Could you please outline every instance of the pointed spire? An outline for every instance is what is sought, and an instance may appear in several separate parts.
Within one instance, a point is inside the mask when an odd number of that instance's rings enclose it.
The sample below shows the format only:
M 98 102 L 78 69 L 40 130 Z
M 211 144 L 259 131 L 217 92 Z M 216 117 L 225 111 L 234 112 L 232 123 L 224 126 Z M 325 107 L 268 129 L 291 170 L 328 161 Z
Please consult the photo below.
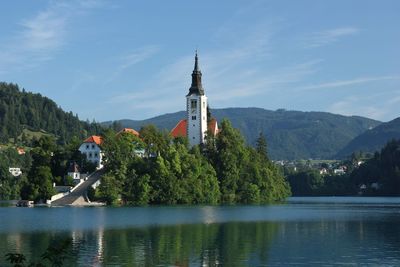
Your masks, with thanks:
M 198 59 L 197 48 L 195 51 L 195 60 L 194 71 L 199 71 L 198 64 Z
M 193 94 L 204 95 L 204 89 L 202 88 L 202 84 L 201 80 L 202 74 L 199 68 L 198 63 L 198 55 L 197 50 L 196 48 L 195 55 L 195 60 L 194 69 L 192 73 L 192 82 L 191 86 L 189 90 L 189 95 Z

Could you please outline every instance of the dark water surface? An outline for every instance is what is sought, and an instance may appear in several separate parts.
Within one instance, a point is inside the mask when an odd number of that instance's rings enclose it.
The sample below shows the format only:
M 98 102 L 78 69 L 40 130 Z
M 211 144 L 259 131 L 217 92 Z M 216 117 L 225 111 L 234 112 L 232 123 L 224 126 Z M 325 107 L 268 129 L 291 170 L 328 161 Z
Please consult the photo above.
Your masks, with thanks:
M 117 208 L 107 207 L 85 208 L 26 208 L 0 207 L 0 266 L 7 266 L 3 255 L 8 252 L 17 252 L 24 253 L 28 259 L 37 259 L 52 241 L 71 237 L 73 241 L 72 256 L 65 266 L 400 266 L 400 198 L 329 197 L 313 198 L 304 198 L 290 198 L 287 204 L 259 206 L 221 206 L 127 207 Z

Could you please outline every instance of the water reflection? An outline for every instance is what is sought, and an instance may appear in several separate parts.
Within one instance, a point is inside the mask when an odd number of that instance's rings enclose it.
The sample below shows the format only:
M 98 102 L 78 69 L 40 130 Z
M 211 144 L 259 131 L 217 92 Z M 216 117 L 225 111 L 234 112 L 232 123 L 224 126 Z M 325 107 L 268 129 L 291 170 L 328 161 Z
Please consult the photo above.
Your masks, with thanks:
M 273 206 L 205 207 L 179 207 L 72 209 L 14 209 L 0 210 L 0 267 L 5 265 L 3 254 L 7 252 L 16 252 L 23 253 L 30 259 L 37 260 L 52 240 L 60 240 L 64 238 L 73 238 L 72 250 L 73 254 L 66 266 L 319 266 L 323 265 L 400 266 L 400 221 L 399 204 L 386 202 L 381 204 L 327 204 L 297 203 Z
M 68 266 L 98 266 L 102 265 L 135 266 L 216 266 L 220 264 L 227 266 L 249 266 L 249 261 L 263 263 L 268 262 L 268 250 L 279 227 L 277 223 L 260 222 L 256 223 L 233 223 L 182 225 L 125 229 L 86 231 L 75 231 L 71 233 L 62 232 L 57 234 L 37 233 L 18 235 L 23 248 L 17 252 L 22 252 L 36 260 L 39 259 L 33 255 L 43 252 L 52 239 L 60 239 L 72 236 L 74 257 L 69 260 Z M 4 244 L 3 234 L 0 238 L 0 248 L 11 247 L 16 251 L 15 242 Z

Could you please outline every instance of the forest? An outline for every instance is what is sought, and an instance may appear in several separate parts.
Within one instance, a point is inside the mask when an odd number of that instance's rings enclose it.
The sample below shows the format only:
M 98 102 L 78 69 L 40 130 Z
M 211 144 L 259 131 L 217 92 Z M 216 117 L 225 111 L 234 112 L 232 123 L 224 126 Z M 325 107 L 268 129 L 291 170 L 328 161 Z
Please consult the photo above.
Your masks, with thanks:
M 82 139 L 89 135 L 100 131 L 100 125 L 93 122 L 92 123 L 80 121 L 78 117 L 71 112 L 65 112 L 52 100 L 39 94 L 24 91 L 24 89 L 20 90 L 19 86 L 15 84 L 0 82 L 0 143 L 7 143 L 11 142 L 15 144 L 21 143 L 29 145 L 32 139 L 28 133 L 33 132 L 42 132 L 49 133 L 55 136 L 58 144 L 65 144 L 71 140 L 74 136 Z

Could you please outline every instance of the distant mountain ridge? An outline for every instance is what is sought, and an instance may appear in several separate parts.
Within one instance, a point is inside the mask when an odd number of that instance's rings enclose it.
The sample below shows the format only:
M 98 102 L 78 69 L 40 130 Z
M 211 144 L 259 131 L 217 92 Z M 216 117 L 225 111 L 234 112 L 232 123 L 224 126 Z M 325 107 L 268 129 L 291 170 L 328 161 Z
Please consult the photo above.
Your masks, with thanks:
M 385 144 L 389 141 L 393 139 L 400 139 L 400 117 L 391 121 L 383 123 L 372 129 L 368 130 L 356 137 L 345 146 L 337 155 L 339 157 L 343 157 L 350 154 L 355 151 L 372 152 L 378 151 L 383 148 Z
M 253 144 L 261 131 L 266 135 L 268 146 L 268 151 L 272 159 L 303 159 L 314 158 L 328 159 L 336 157 L 339 151 L 345 147 L 351 140 L 371 128 L 378 126 L 381 122 L 363 117 L 338 115 L 325 112 L 308 112 L 279 110 L 275 111 L 267 110 L 260 108 L 228 108 L 224 109 L 211 109 L 212 115 L 220 121 L 224 118 L 228 118 L 232 123 L 234 127 L 239 129 L 246 139 L 249 144 Z M 185 118 L 185 111 L 171 113 L 144 120 L 121 120 L 117 121 L 124 127 L 130 127 L 135 129 L 139 129 L 144 125 L 149 124 L 153 124 L 162 129 L 166 129 L 171 130 L 179 120 Z M 113 122 L 108 121 L 103 123 L 103 125 L 109 125 Z

